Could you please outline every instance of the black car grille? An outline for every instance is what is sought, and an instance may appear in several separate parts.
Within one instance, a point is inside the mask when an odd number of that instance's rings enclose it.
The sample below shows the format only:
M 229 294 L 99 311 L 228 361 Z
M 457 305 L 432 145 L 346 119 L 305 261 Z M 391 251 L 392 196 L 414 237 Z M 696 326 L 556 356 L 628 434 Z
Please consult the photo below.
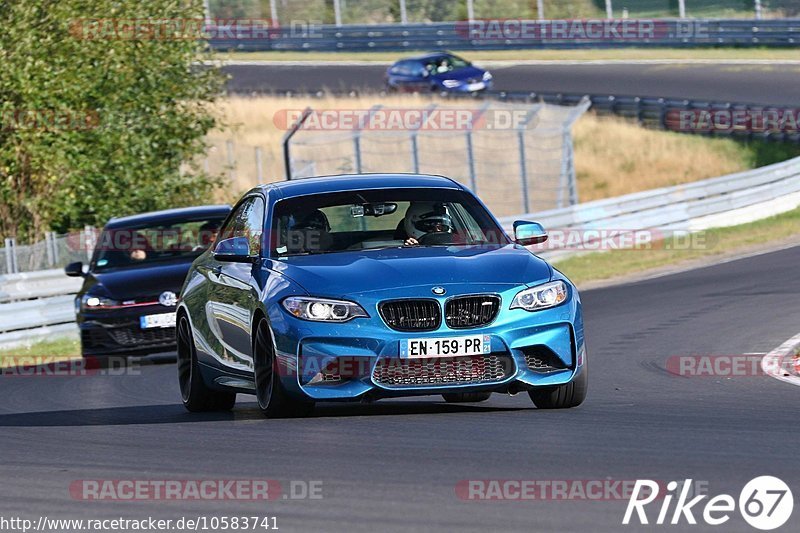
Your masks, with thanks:
M 548 349 L 543 347 L 533 347 L 524 350 L 524 357 L 527 367 L 534 372 L 543 373 L 566 369 L 567 367 L 562 360 Z
M 441 313 L 439 304 L 436 300 L 428 299 L 421 299 L 417 300 L 397 300 L 380 303 L 379 309 L 381 316 L 388 326 L 399 331 L 431 331 L 439 328 L 441 321 Z
M 447 326 L 453 329 L 460 329 L 484 326 L 492 322 L 496 317 L 500 307 L 500 297 L 493 295 L 477 295 L 452 298 L 446 303 L 445 312 L 445 317 Z
M 461 384 L 472 384 L 502 381 L 511 374 L 513 370 L 510 358 L 500 355 L 487 355 L 450 358 L 424 359 L 409 359 L 386 358 L 379 360 L 373 372 L 373 381 L 384 386 L 419 386 Z
M 116 342 L 122 345 L 129 346 L 133 346 L 145 344 L 171 344 L 176 342 L 175 332 L 175 328 L 166 328 L 138 329 L 134 327 L 123 327 L 121 328 L 109 328 L 107 331 Z

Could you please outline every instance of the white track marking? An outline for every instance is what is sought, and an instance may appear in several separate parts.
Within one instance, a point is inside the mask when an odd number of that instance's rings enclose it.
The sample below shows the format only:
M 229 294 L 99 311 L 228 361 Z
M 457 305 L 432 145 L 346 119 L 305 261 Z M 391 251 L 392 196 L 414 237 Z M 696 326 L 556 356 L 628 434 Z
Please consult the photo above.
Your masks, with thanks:
M 795 355 L 800 345 L 800 334 L 798 334 L 762 358 L 761 365 L 763 371 L 768 375 L 776 379 L 800 386 L 800 377 L 789 373 L 785 369 L 786 359 Z M 793 363 L 787 362 L 791 365 Z

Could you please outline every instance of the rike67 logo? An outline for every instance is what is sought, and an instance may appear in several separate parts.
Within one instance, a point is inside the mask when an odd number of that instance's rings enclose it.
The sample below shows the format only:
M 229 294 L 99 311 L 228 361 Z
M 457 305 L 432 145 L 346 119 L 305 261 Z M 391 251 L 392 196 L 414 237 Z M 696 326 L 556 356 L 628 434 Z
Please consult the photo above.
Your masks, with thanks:
M 662 485 L 652 480 L 636 480 L 622 523 L 626 525 L 637 522 L 643 525 L 654 523 L 659 525 L 670 524 L 698 524 L 696 514 L 708 525 L 717 526 L 725 524 L 737 508 L 737 502 L 732 495 L 724 494 L 717 495 L 705 501 L 708 495 L 691 495 L 692 479 L 687 479 L 681 484 L 673 480 L 666 485 L 666 493 L 661 494 L 659 490 Z M 760 530 L 773 530 L 785 524 L 791 516 L 793 509 L 793 497 L 790 488 L 781 479 L 771 476 L 760 476 L 749 481 L 742 490 L 738 499 L 738 510 L 744 520 L 751 526 Z M 646 507 L 659 499 L 661 504 L 654 522 L 652 514 L 648 516 Z

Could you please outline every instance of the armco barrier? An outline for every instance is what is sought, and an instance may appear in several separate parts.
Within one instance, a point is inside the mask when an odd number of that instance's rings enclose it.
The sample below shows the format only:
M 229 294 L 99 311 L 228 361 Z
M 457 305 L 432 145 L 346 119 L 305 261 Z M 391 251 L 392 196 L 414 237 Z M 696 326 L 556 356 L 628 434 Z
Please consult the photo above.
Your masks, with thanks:
M 788 161 L 749 171 L 677 186 L 663 188 L 580 204 L 564 208 L 503 218 L 500 223 L 510 232 L 514 220 L 529 219 L 538 221 L 551 230 L 577 230 L 574 235 L 581 235 L 583 230 L 609 230 L 620 233 L 649 230 L 693 232 L 710 228 L 741 224 L 787 211 L 800 205 L 800 157 Z M 0 303 L 0 322 L 0 347 L 9 347 L 52 335 L 75 334 L 73 296 L 80 286 L 80 279 L 66 277 L 60 269 L 33 273 L 0 276 Z M 540 254 L 545 257 L 558 259 L 580 251 L 572 246 L 568 249 L 551 249 Z
M 622 233 L 647 230 L 690 232 L 745 223 L 790 210 L 800 205 L 800 158 L 749 171 L 677 186 L 661 188 L 608 199 L 589 202 L 565 208 L 504 218 L 500 221 L 509 232 L 514 221 L 521 218 L 536 220 L 547 228 L 562 230 L 610 230 Z M 576 252 L 576 240 L 582 231 L 575 231 L 569 249 L 551 249 L 541 255 L 550 258 L 561 258 Z
M 78 333 L 75 326 L 74 295 L 81 287 L 82 279 L 67 277 L 62 269 L 53 269 L 28 273 L 12 274 L 0 276 L 0 347 L 8 348 L 46 338 L 55 335 L 60 336 Z
M 472 27 L 466 21 L 458 22 L 420 24 L 354 25 L 313 25 L 270 28 L 268 32 L 243 30 L 239 27 L 214 26 L 209 28 L 210 46 L 217 50 L 266 51 L 295 51 L 354 52 L 446 49 L 455 50 L 544 49 L 643 47 L 773 46 L 790 47 L 800 43 L 800 19 L 779 19 L 761 20 L 739 19 L 658 19 L 638 21 L 637 20 L 591 21 L 617 25 L 641 23 L 645 30 L 652 26 L 652 31 L 644 31 L 642 38 L 617 38 L 612 30 L 597 37 L 587 21 L 545 21 L 552 29 L 544 37 L 536 29 L 538 21 L 515 21 L 510 30 L 500 34 L 477 30 L 482 21 L 476 21 Z M 525 24 L 531 31 L 515 33 L 520 24 Z

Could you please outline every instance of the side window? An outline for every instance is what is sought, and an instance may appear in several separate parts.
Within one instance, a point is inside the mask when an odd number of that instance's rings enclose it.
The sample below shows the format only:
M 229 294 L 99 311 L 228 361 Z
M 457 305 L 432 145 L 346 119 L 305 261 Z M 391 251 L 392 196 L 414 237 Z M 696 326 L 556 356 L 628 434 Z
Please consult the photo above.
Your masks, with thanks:
M 236 209 L 220 232 L 220 240 L 236 237 L 247 237 L 249 240 L 251 253 L 260 253 L 261 249 L 261 243 L 263 232 L 264 202 L 261 197 L 254 196 L 243 201 Z
M 264 200 L 260 197 L 254 197 L 247 210 L 243 215 L 245 218 L 244 222 L 245 228 L 245 234 L 248 238 L 250 243 L 250 249 L 251 253 L 260 255 L 262 247 L 264 222 Z

